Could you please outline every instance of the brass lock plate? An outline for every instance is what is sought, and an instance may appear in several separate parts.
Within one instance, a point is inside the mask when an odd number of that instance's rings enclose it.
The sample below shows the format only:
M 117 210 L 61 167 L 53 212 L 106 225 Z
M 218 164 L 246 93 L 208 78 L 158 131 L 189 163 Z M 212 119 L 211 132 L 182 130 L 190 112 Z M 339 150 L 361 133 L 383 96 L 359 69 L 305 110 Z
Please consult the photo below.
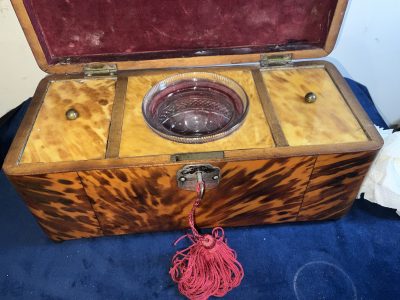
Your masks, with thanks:
M 196 165 L 187 165 L 185 166 L 177 172 L 177 183 L 179 188 L 186 190 L 196 191 L 197 182 L 199 177 L 203 180 L 206 189 L 210 189 L 214 188 L 219 184 L 220 178 L 220 169 L 209 164 L 200 164 Z

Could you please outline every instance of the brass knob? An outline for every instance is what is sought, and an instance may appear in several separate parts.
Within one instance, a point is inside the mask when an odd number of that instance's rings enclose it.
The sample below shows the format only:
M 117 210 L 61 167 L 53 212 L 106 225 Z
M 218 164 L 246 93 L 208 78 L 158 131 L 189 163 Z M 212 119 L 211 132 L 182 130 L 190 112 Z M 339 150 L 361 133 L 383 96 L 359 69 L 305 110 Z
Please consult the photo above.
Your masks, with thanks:
M 79 115 L 78 111 L 73 108 L 72 108 L 68 110 L 67 109 L 66 116 L 67 120 L 76 120 L 79 116 Z
M 317 99 L 317 95 L 315 93 L 311 92 L 307 93 L 304 97 L 305 101 L 308 103 L 314 103 Z

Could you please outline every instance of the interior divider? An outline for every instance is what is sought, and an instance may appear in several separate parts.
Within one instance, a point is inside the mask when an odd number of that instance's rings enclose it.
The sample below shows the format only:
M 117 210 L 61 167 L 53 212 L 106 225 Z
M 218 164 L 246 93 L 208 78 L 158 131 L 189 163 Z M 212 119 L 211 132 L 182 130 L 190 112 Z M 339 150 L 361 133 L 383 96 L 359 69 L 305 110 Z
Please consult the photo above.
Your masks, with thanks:
M 272 136 L 274 140 L 276 147 L 285 147 L 289 146 L 274 108 L 267 89 L 264 82 L 260 69 L 253 69 L 252 72 L 253 79 L 256 87 L 263 110 L 271 131 Z
M 108 137 L 105 158 L 115 158 L 119 157 L 119 153 L 121 140 L 122 129 L 125 106 L 126 95 L 127 89 L 128 77 L 118 77 L 116 83 L 115 91 L 115 95 L 112 112 Z

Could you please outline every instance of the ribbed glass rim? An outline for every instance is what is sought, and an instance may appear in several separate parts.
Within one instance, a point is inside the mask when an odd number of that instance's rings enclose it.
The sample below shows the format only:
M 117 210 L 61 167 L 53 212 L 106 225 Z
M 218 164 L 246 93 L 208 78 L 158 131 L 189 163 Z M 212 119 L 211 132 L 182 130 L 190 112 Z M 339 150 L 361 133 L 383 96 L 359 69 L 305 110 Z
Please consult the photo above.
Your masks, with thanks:
M 142 111 L 145 122 L 149 128 L 162 137 L 166 139 L 181 143 L 190 144 L 199 144 L 217 140 L 229 135 L 238 129 L 242 124 L 247 115 L 249 107 L 249 101 L 246 93 L 240 85 L 235 81 L 220 74 L 209 72 L 188 72 L 173 75 L 166 78 L 154 85 L 146 94 L 142 103 Z M 149 120 L 149 113 L 148 109 L 152 100 L 157 94 L 173 84 L 182 81 L 187 81 L 190 80 L 195 82 L 199 80 L 207 80 L 211 82 L 223 85 L 236 93 L 239 98 L 242 102 L 243 107 L 243 111 L 240 116 L 236 121 L 228 126 L 225 130 L 221 132 L 194 137 L 180 135 L 166 130 L 165 132 L 153 126 Z

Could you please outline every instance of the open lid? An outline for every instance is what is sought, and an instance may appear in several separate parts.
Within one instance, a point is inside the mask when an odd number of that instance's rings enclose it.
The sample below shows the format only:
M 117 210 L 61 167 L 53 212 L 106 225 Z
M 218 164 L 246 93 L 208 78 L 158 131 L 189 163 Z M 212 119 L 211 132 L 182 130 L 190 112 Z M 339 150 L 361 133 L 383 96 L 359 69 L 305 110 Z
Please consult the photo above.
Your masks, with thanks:
M 49 73 L 67 73 L 82 72 L 84 65 L 91 63 L 116 63 L 118 70 L 151 68 L 174 67 L 260 61 L 260 54 L 292 53 L 293 58 L 315 58 L 327 55 L 334 47 L 347 3 L 347 0 L 189 0 L 84 0 L 11 0 L 40 68 Z

